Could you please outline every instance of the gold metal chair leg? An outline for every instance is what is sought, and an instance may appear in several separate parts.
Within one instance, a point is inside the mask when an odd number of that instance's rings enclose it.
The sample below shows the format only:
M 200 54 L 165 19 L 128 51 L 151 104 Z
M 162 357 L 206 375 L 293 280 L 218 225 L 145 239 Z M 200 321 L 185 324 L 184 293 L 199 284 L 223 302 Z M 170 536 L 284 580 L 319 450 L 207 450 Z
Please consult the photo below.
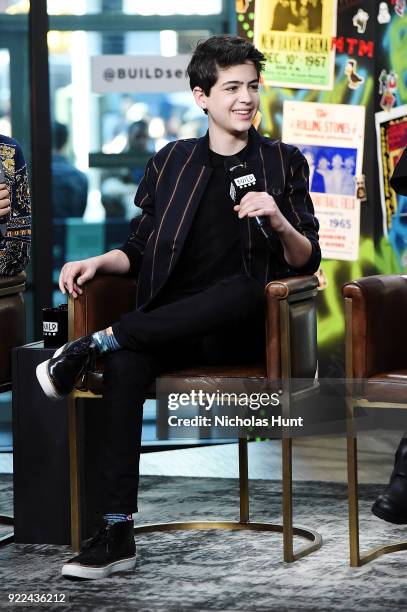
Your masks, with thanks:
M 293 542 L 293 523 L 292 500 L 292 438 L 282 438 L 282 461 L 283 513 L 283 539 L 284 561 L 289 562 L 294 561 Z
M 71 545 L 74 551 L 79 551 L 81 543 L 81 523 L 80 500 L 80 479 L 79 434 L 78 407 L 74 397 L 72 394 L 68 399 L 69 421 L 69 441 L 70 463 L 70 483 L 71 505 Z
M 243 438 L 239 438 L 239 480 L 240 502 L 240 523 L 249 523 L 249 494 L 248 471 L 248 446 L 247 439 Z
M 322 538 L 320 534 L 309 529 L 293 526 L 292 521 L 291 449 L 291 448 L 292 441 L 291 438 L 283 440 L 283 510 L 284 514 L 283 525 L 268 523 L 249 522 L 248 475 L 247 439 L 239 439 L 239 463 L 240 485 L 240 521 L 191 521 L 160 523 L 141 525 L 134 528 L 134 534 L 163 531 L 220 529 L 225 530 L 243 530 L 273 532 L 283 534 L 284 548 L 284 560 L 290 562 L 295 561 L 308 554 L 320 548 L 322 544 Z M 308 541 L 293 554 L 293 534 Z
M 181 530 L 206 530 L 210 529 L 233 530 L 266 531 L 265 532 L 283 533 L 283 526 L 278 524 L 253 522 L 243 523 L 236 521 L 186 521 L 184 522 L 176 522 L 149 524 L 139 526 L 134 528 L 134 534 L 157 532 L 162 531 L 167 532 Z M 308 554 L 320 548 L 322 544 L 322 538 L 320 534 L 311 530 L 300 527 L 293 527 L 293 534 L 308 541 L 296 551 L 291 561 L 295 561 Z
M 347 447 L 348 479 L 349 526 L 350 554 L 350 563 L 351 567 L 360 567 L 385 554 L 407 550 L 407 541 L 402 541 L 380 546 L 369 550 L 363 553 L 360 552 L 359 535 L 358 491 L 357 454 L 357 441 L 356 434 L 354 430 L 353 409 L 348 409 L 348 424 Z
M 357 439 L 348 434 L 347 441 L 347 455 L 348 477 L 349 532 L 350 548 L 350 565 L 357 568 L 360 564 L 359 535 L 358 497 L 357 453 Z

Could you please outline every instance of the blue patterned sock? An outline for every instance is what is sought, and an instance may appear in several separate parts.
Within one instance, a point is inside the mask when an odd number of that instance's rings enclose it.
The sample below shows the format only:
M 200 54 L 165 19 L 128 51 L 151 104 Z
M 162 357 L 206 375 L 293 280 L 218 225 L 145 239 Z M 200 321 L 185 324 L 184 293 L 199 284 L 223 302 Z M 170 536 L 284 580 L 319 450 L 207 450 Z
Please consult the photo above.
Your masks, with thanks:
M 132 516 L 131 514 L 119 513 L 106 513 L 103 517 L 106 522 L 110 525 L 114 524 L 115 523 L 120 522 L 133 521 Z
M 116 339 L 113 333 L 109 333 L 105 330 L 101 330 L 92 334 L 92 338 L 96 345 L 100 353 L 104 353 L 113 352 L 118 350 L 122 348 Z

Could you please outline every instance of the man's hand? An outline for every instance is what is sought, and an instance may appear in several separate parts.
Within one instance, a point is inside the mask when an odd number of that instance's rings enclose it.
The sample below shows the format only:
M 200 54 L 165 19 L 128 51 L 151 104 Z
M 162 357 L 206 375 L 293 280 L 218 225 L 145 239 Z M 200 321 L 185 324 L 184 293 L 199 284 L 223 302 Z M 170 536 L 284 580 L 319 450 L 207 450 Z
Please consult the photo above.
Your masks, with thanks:
M 68 262 L 62 267 L 59 278 L 59 288 L 64 295 L 67 292 L 75 298 L 77 298 L 83 291 L 80 286 L 93 278 L 98 268 L 96 258 L 91 258 L 80 261 Z
M 238 213 L 239 218 L 259 216 L 269 217 L 270 225 L 278 234 L 284 250 L 284 257 L 287 263 L 294 268 L 300 268 L 306 265 L 312 253 L 312 245 L 308 238 L 295 229 L 283 215 L 279 209 L 273 197 L 266 192 L 248 192 L 242 199 L 239 205 L 234 206 L 234 210 Z
M 68 262 L 62 267 L 59 278 L 59 288 L 64 295 L 67 292 L 76 298 L 83 293 L 81 286 L 94 277 L 96 272 L 108 274 L 113 274 L 124 275 L 130 270 L 130 262 L 126 254 L 119 249 L 114 249 L 106 253 L 80 261 Z
M 0 183 L 0 218 L 6 215 L 10 212 L 11 208 L 11 204 L 9 192 L 7 187 L 4 183 Z
M 234 206 L 234 210 L 238 213 L 238 217 L 242 218 L 246 216 L 251 217 L 260 216 L 269 217 L 271 227 L 277 232 L 283 231 L 286 227 L 288 222 L 282 214 L 272 196 L 266 192 L 255 192 L 253 191 L 246 194 L 242 199 L 239 205 Z

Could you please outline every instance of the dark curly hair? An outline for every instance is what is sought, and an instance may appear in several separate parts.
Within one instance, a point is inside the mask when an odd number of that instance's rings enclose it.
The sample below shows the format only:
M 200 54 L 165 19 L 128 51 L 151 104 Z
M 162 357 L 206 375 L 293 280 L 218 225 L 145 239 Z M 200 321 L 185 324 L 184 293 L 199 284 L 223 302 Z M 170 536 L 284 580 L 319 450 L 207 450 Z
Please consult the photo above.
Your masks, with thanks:
M 216 83 L 218 76 L 218 67 L 223 68 L 243 64 L 247 61 L 253 62 L 259 78 L 262 70 L 265 59 L 264 55 L 259 51 L 248 41 L 243 38 L 237 36 L 224 34 L 226 35 L 215 35 L 197 45 L 187 69 L 191 90 L 199 86 L 204 92 L 209 97 L 212 86 Z

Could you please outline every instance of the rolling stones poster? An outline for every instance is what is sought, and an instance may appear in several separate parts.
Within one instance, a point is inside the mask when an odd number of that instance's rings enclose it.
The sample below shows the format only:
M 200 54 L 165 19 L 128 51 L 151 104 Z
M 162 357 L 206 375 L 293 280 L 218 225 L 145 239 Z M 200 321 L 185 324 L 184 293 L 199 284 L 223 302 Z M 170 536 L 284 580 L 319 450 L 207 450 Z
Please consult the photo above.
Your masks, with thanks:
M 357 260 L 359 248 L 360 226 L 360 201 L 357 197 L 357 179 L 362 173 L 365 115 L 365 106 L 284 101 L 282 142 L 297 145 L 307 160 L 310 173 L 309 177 L 310 193 L 320 225 L 320 242 L 323 259 Z

